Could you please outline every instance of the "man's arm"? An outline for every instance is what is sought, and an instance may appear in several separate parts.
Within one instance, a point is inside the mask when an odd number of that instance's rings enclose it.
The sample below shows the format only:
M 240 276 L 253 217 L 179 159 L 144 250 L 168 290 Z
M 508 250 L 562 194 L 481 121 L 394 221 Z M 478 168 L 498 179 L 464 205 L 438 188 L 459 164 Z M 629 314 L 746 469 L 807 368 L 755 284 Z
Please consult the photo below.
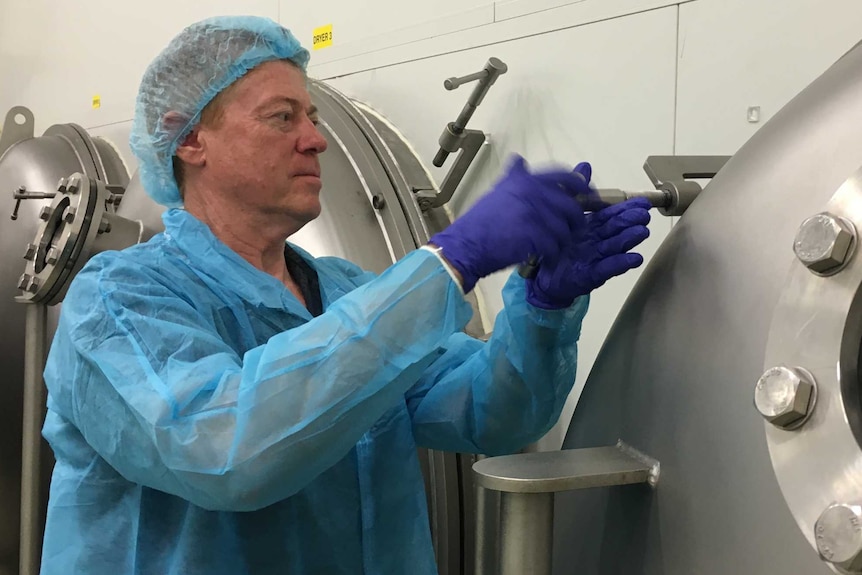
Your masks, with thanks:
M 102 255 L 80 273 L 64 303 L 62 318 L 46 369 L 46 379 L 56 408 L 77 427 L 91 446 L 126 479 L 182 497 L 206 509 L 243 511 L 264 507 L 295 493 L 344 456 L 383 413 L 397 404 L 451 335 L 464 327 L 471 313 L 457 286 L 432 253 L 418 252 L 407 257 L 376 279 L 341 298 L 326 313 L 299 327 L 277 335 L 240 358 L 218 335 L 210 322 L 177 292 L 178 287 L 161 284 L 119 255 Z
M 525 281 L 514 273 L 503 290 L 505 308 L 498 314 L 492 337 L 485 344 L 462 334 L 453 335 L 445 345 L 445 353 L 426 370 L 421 381 L 408 392 L 407 397 L 417 443 L 424 447 L 441 450 L 492 454 L 512 453 L 542 437 L 557 421 L 574 382 L 577 363 L 577 346 L 582 320 L 588 308 L 588 296 L 579 297 L 570 308 L 556 311 L 539 309 L 525 302 Z

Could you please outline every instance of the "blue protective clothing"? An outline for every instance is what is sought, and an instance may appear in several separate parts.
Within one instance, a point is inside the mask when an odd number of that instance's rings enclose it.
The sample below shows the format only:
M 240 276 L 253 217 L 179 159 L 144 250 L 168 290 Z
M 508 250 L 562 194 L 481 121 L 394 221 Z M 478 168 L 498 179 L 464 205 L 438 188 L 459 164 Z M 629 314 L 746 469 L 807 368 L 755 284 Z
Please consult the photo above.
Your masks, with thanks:
M 182 200 L 173 169 L 173 157 L 178 147 L 198 122 L 205 106 L 217 95 L 257 65 L 272 60 L 287 59 L 305 70 L 311 56 L 290 31 L 268 18 L 252 16 L 221 16 L 200 21 L 184 29 L 149 65 L 142 78 L 138 93 L 130 142 L 131 148 L 138 160 L 141 183 L 148 194 L 158 203 L 171 207 L 182 206 Z
M 436 255 L 419 249 L 376 277 L 338 258 L 314 258 L 300 251 L 318 275 L 324 313 L 314 318 L 280 281 L 248 264 L 187 212 L 174 209 L 164 215 L 166 231 L 143 245 L 95 256 L 75 279 L 65 299 L 45 373 L 50 399 L 43 433 L 56 454 L 43 552 L 42 575 L 182 574 L 186 575 L 303 574 L 436 574 L 417 445 L 442 450 L 496 454 L 513 452 L 542 436 L 557 420 L 574 380 L 577 340 L 588 297 L 565 311 L 545 311 L 526 304 L 524 280 L 514 274 L 504 289 L 505 308 L 497 317 L 493 336 L 484 344 L 461 333 L 472 311 Z
M 628 252 L 648 238 L 651 204 L 645 198 L 636 198 L 585 215 L 585 231 L 564 248 L 558 259 L 544 258 L 535 278 L 527 280 L 527 301 L 534 306 L 545 309 L 562 309 L 570 306 L 577 297 L 589 293 L 609 280 L 641 265 L 644 259 L 640 254 Z M 573 171 L 589 185 L 592 171 L 589 163 L 579 163 Z
M 481 197 L 471 209 L 457 219 L 448 227 L 431 238 L 431 243 L 440 246 L 446 258 L 462 275 L 464 290 L 468 293 L 479 279 L 499 270 L 527 261 L 531 255 L 555 260 L 572 239 L 584 233 L 586 222 L 583 210 L 573 198 L 580 193 L 590 193 L 589 186 L 579 174 L 566 170 L 530 173 L 523 158 L 516 155 L 506 173 L 487 194 Z

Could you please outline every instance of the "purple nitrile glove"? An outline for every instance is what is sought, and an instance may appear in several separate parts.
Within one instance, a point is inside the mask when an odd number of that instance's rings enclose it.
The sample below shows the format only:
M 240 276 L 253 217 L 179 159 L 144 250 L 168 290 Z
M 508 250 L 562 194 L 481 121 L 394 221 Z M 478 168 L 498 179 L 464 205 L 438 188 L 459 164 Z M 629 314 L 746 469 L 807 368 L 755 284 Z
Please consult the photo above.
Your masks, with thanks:
M 430 243 L 441 247 L 443 256 L 462 275 L 464 292 L 471 291 L 479 279 L 498 271 L 525 261 L 532 255 L 556 261 L 573 237 L 584 236 L 587 221 L 582 209 L 574 197 L 579 194 L 590 193 L 588 183 L 580 173 L 566 170 L 531 173 L 522 157 L 515 156 L 506 174 L 469 210 L 444 230 L 431 238 Z
M 609 279 L 622 274 L 641 265 L 644 258 L 639 254 L 628 252 L 649 237 L 649 231 L 646 226 L 650 220 L 649 210 L 652 206 L 647 199 L 636 198 L 586 215 L 587 225 L 586 234 L 570 242 L 556 260 L 544 258 L 535 278 L 527 280 L 527 301 L 534 306 L 545 309 L 562 309 L 570 306 L 578 296 L 584 295 L 603 285 Z M 588 164 L 580 164 L 574 169 L 589 182 L 592 170 Z

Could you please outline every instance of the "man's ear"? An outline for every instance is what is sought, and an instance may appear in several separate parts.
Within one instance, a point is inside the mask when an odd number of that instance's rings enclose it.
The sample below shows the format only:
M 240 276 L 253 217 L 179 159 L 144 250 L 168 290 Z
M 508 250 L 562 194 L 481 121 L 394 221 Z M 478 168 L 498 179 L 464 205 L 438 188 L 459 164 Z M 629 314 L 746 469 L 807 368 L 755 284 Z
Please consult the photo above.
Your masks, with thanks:
M 199 138 L 199 131 L 200 125 L 198 124 L 192 130 L 180 143 L 176 151 L 176 156 L 185 163 L 192 165 L 201 166 L 205 163 L 205 156 L 202 144 Z M 183 114 L 173 111 L 169 111 L 161 117 L 162 129 L 166 134 L 176 133 L 184 130 L 190 121 L 188 117 Z
M 191 165 L 200 167 L 204 165 L 206 160 L 205 150 L 199 137 L 199 126 L 195 126 L 191 132 L 185 137 L 176 150 L 176 156 L 185 163 Z

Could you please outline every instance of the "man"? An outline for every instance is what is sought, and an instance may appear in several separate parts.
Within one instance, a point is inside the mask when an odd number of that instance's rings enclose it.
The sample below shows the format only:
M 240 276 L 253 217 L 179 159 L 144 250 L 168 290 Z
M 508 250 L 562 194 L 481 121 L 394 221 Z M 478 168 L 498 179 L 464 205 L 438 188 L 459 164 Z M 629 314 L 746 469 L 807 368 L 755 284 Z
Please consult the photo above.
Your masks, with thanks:
M 489 194 L 424 248 L 408 255 L 377 278 L 337 258 L 315 258 L 285 241 L 320 213 L 320 155 L 326 147 L 304 82 L 308 54 L 288 31 L 265 18 L 213 18 L 185 29 L 153 62 L 141 82 L 131 141 L 146 192 L 171 209 L 164 216 L 166 230 L 147 243 L 94 257 L 75 279 L 66 298 L 45 374 L 50 396 L 44 432 L 56 455 L 43 553 L 42 574 L 427 574 L 436 573 L 416 447 L 495 454 L 513 452 L 542 436 L 557 420 L 574 380 L 576 343 L 590 290 L 642 262 L 641 257 L 627 252 L 647 237 L 648 207 L 637 201 L 585 216 L 572 196 L 588 192 L 589 169 L 532 174 L 520 158 Z M 472 313 L 463 296 L 483 276 L 526 260 L 531 253 L 541 257 L 540 273 L 531 281 L 512 275 L 491 340 L 484 344 L 460 333 Z

